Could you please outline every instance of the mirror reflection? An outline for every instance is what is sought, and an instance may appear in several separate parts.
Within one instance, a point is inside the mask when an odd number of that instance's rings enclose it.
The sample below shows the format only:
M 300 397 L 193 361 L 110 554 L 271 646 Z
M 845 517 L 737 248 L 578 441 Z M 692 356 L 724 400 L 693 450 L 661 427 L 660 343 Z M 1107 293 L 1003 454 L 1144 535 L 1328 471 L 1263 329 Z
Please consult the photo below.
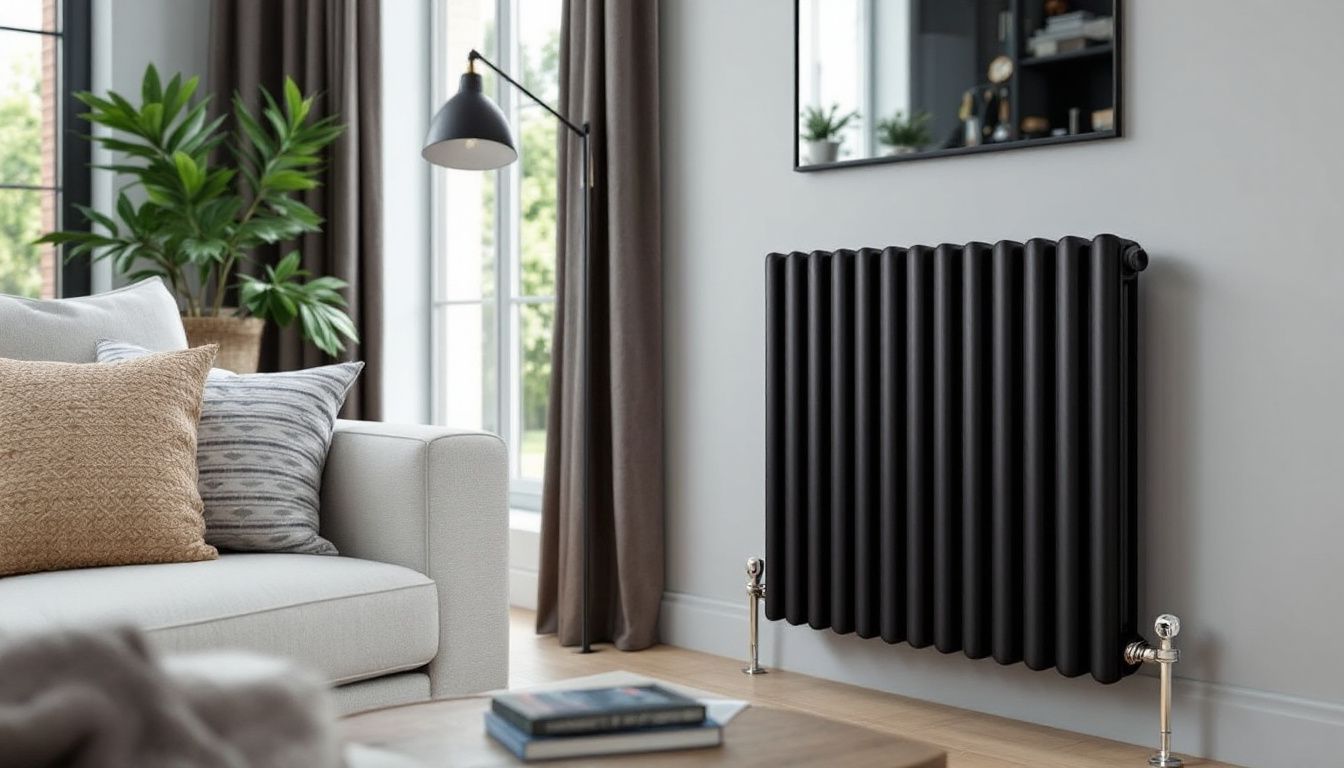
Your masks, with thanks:
M 798 0 L 797 45 L 798 167 L 819 166 L 880 158 L 896 159 L 1116 136 L 1117 65 L 1114 0 Z

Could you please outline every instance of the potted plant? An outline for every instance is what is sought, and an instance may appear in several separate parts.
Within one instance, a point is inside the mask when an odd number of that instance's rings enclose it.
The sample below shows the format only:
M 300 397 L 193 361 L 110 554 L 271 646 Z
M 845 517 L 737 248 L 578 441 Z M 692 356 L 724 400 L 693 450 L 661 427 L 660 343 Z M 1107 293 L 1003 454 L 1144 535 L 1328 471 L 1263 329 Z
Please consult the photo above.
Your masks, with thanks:
M 840 134 L 851 121 L 858 119 L 859 115 L 856 110 L 843 115 L 839 114 L 839 104 L 833 104 L 828 110 L 812 106 L 805 109 L 802 115 L 802 136 L 807 145 L 807 158 L 809 164 L 814 164 L 835 162 L 843 139 Z
M 89 139 L 120 156 L 117 163 L 104 167 L 132 179 L 118 193 L 114 211 L 105 213 L 79 206 L 93 232 L 61 231 L 46 234 L 39 242 L 68 245 L 66 258 L 112 259 L 115 269 L 132 280 L 160 276 L 178 297 L 189 343 L 220 343 L 219 366 L 239 372 L 255 372 L 265 320 L 285 327 L 297 320 L 303 337 L 331 356 L 344 351 L 344 340 L 358 341 L 356 329 L 345 311 L 344 280 L 312 275 L 300 267 L 300 254 L 292 250 L 275 265 L 260 264 L 252 253 L 258 246 L 291 240 L 304 233 L 320 231 L 322 219 L 295 195 L 318 186 L 322 150 L 344 130 L 329 117 L 315 118 L 311 113 L 313 96 L 304 97 L 291 79 L 285 80 L 282 105 L 263 88 L 261 117 L 253 115 L 236 94 L 232 111 L 236 131 L 222 128 L 226 115 L 207 119 L 208 98 L 193 100 L 200 78 L 175 76 L 164 86 L 152 64 L 144 73 L 139 106 L 113 91 L 105 99 L 83 91 L 75 96 L 91 110 L 83 117 L 114 132 Z M 237 272 L 243 263 L 253 263 L 256 275 Z M 237 296 L 238 307 L 225 306 L 230 296 Z
M 882 120 L 876 125 L 878 141 L 886 147 L 885 155 L 900 155 L 914 152 L 926 145 L 932 140 L 928 125 L 932 115 L 923 111 L 914 112 L 907 121 L 902 112 L 898 111 L 890 118 Z

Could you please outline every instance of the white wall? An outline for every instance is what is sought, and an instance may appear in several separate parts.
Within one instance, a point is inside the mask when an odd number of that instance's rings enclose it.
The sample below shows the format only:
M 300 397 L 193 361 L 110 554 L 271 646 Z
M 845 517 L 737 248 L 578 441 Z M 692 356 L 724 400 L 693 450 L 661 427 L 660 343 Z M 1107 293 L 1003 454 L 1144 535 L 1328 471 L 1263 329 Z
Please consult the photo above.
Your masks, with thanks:
M 93 0 L 91 7 L 92 21 L 91 90 L 96 93 L 114 90 L 131 98 L 138 96 L 145 68 L 152 62 L 165 78 L 179 72 L 201 77 L 200 93 L 208 92 L 207 83 L 210 0 Z M 119 183 L 112 172 L 94 170 L 91 201 L 95 209 L 107 211 L 113 208 Z M 92 286 L 94 292 L 106 291 L 114 285 L 111 263 L 103 261 L 93 265 Z M 111 161 L 111 154 L 95 147 L 93 163 L 104 164 Z
M 1344 257 L 1339 252 L 1344 103 L 1331 96 L 1344 4 L 1315 0 L 1283 7 L 1198 0 L 1126 2 L 1124 140 L 807 174 L 793 173 L 793 13 L 785 0 L 678 0 L 662 4 L 663 155 L 667 356 L 668 586 L 662 636 L 678 644 L 739 656 L 745 640 L 742 560 L 763 551 L 763 256 L 770 251 L 1117 232 L 1145 244 L 1153 263 L 1142 279 L 1142 621 L 1167 610 L 1183 617 L 1175 736 L 1177 748 L 1253 765 L 1337 765 L 1344 740 L 1344 599 L 1344 407 L 1344 300 Z M 765 663 L 1133 742 L 1152 743 L 1156 725 L 1154 680 L 1142 676 L 1111 686 L 800 628 L 769 626 Z
M 383 375 L 384 421 L 428 423 L 430 416 L 430 294 L 429 165 L 419 156 L 431 112 L 430 0 L 383 0 L 381 8 L 383 133 L 384 361 Z

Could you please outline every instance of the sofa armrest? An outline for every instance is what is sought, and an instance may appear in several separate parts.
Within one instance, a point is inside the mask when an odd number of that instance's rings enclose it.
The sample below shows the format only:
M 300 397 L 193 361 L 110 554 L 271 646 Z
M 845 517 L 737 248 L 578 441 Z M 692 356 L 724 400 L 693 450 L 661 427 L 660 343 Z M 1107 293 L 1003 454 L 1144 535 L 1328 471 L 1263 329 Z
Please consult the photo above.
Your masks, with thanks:
M 418 425 L 404 425 L 338 420 L 324 473 L 320 512 L 322 533 L 343 555 L 405 566 L 425 574 L 437 584 L 439 640 L 438 653 L 429 665 L 431 696 L 440 697 L 506 687 L 508 648 L 507 547 L 507 451 L 500 437 L 487 433 Z

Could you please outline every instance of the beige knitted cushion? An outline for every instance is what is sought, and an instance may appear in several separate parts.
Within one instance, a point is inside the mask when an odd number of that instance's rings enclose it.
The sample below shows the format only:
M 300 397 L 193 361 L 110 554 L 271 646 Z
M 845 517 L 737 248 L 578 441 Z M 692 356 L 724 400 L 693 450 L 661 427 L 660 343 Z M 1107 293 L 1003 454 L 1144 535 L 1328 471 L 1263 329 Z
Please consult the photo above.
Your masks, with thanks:
M 216 550 L 203 542 L 202 503 L 196 488 L 196 436 L 204 383 L 217 349 L 212 346 L 158 354 L 119 364 L 81 364 L 0 359 L 0 575 L 88 566 L 208 560 L 217 557 Z

